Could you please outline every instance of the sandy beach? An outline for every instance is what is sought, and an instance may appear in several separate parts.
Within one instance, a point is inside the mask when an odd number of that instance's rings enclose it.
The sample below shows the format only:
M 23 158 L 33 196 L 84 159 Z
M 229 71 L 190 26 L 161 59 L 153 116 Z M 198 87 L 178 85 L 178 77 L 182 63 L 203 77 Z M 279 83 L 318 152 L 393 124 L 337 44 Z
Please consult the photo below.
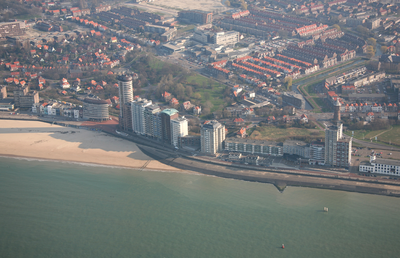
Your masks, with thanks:
M 0 155 L 25 157 L 43 159 L 67 161 L 91 163 L 106 165 L 155 170 L 182 171 L 173 167 L 161 163 L 144 154 L 134 143 L 111 136 L 106 133 L 53 125 L 43 122 L 11 120 L 0 120 Z

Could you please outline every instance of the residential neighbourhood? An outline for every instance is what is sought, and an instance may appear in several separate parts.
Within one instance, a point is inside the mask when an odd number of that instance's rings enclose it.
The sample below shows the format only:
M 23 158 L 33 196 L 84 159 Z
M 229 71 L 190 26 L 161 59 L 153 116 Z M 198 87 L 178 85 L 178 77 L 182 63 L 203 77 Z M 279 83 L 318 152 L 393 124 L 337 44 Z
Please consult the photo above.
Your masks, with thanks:
M 200 152 L 221 159 L 267 166 L 272 164 L 261 161 L 269 155 L 283 157 L 292 166 L 303 163 L 350 169 L 360 163 L 353 158 L 352 141 L 355 131 L 370 128 L 377 130 L 397 129 L 399 113 L 398 44 L 398 5 L 369 2 L 340 1 L 324 2 L 251 1 L 244 6 L 236 7 L 234 3 L 228 10 L 221 13 L 196 10 L 179 11 L 174 15 L 137 8 L 121 3 L 114 5 L 108 1 L 100 1 L 90 6 L 80 1 L 58 2 L 21 0 L 21 4 L 33 8 L 38 16 L 33 19 L 11 19 L 0 24 L 0 36 L 2 40 L 1 75 L 3 79 L 2 94 L 2 110 L 31 113 L 37 116 L 68 120 L 101 122 L 116 119 L 119 130 L 158 140 L 180 149 Z M 346 144 L 347 161 L 333 162 L 325 143 L 328 130 L 336 126 L 337 141 Z M 205 134 L 216 143 L 214 147 L 203 147 Z M 276 138 L 271 135 L 289 131 L 295 128 L 300 129 Z M 259 158 L 247 158 L 247 155 L 259 155 Z M 234 156 L 234 152 L 240 152 L 243 157 Z M 210 135 L 221 132 L 217 139 Z

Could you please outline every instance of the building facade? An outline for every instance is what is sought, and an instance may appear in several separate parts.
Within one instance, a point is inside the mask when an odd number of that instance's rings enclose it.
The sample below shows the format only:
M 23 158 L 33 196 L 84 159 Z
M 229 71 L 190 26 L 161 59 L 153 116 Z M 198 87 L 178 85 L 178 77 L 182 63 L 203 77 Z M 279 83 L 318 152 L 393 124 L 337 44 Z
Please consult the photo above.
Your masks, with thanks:
M 158 105 L 149 105 L 147 106 L 146 106 L 144 111 L 145 129 L 145 134 L 150 137 L 156 138 L 157 139 L 161 139 L 161 122 L 159 114 L 161 110 Z
M 168 109 L 164 109 L 164 110 L 160 112 L 161 136 L 161 140 L 166 143 L 168 144 L 172 144 L 172 143 L 171 134 L 172 136 L 171 129 L 171 120 L 175 119 L 179 117 L 178 111 L 176 109 L 170 108 Z
M 337 167 L 349 167 L 351 163 L 351 158 L 352 138 L 343 138 L 342 129 L 343 131 L 343 126 L 340 122 L 335 126 L 331 126 L 325 129 L 325 165 Z
M 305 109 L 305 101 L 302 95 L 294 92 L 284 92 L 282 96 L 282 100 L 286 103 L 300 109 Z
M 203 124 L 202 125 L 200 130 L 201 136 L 201 152 L 205 153 L 214 154 L 223 150 L 222 146 L 223 142 L 225 139 L 225 126 L 221 124 L 217 121 L 215 120 L 211 120 L 213 121 L 207 121 Z
M 117 77 L 119 89 L 120 107 L 121 107 L 120 112 L 120 117 L 122 117 L 124 116 L 122 106 L 123 106 L 127 103 L 129 103 L 133 101 L 133 86 L 132 77 L 127 75 L 121 75 Z
M 310 157 L 310 148 L 309 144 L 306 143 L 301 141 L 290 140 L 286 140 L 283 144 L 283 152 L 284 154 L 295 155 L 302 157 L 300 158 L 309 159 Z
M 109 119 L 109 112 L 108 105 L 107 101 L 98 99 L 85 98 L 84 100 L 83 107 L 83 119 L 88 120 L 104 121 Z
M 370 162 L 368 163 L 361 163 L 359 166 L 359 171 L 362 172 L 375 173 L 387 175 L 400 175 L 400 161 L 398 160 L 384 159 L 376 159 L 375 155 L 370 156 Z
M 39 93 L 36 91 L 29 91 L 29 87 L 27 86 L 23 86 L 25 87 L 19 87 L 15 88 L 13 92 L 14 94 L 14 103 L 15 107 L 24 108 L 31 108 L 33 104 L 38 103 L 39 101 Z
M 152 101 L 150 100 L 139 98 L 132 102 L 131 103 L 132 124 L 132 131 L 136 133 L 144 135 L 146 133 L 145 108 L 148 106 L 152 105 Z
M 186 118 L 182 117 L 177 117 L 179 118 L 172 119 L 171 122 L 171 144 L 176 147 L 179 147 L 180 145 L 179 141 L 179 137 L 187 136 L 188 134 L 188 121 Z
M 178 17 L 181 19 L 187 20 L 194 23 L 207 24 L 211 24 L 213 20 L 213 13 L 209 12 L 202 11 L 198 10 L 190 10 L 186 11 L 182 11 L 178 13 Z
M 324 165 L 325 163 L 325 147 L 323 143 L 319 143 L 317 142 L 315 143 L 311 143 L 310 146 L 310 155 L 309 164 L 312 165 Z
M 229 31 L 227 32 L 218 32 L 213 35 L 212 39 L 214 44 L 223 45 L 231 45 L 236 44 L 239 40 L 239 32 L 233 31 Z
M 0 85 L 0 99 L 4 99 L 7 98 L 7 86 L 4 85 Z
M 117 77 L 119 89 L 120 112 L 119 119 L 119 125 L 122 130 L 128 131 L 132 131 L 132 121 L 131 106 L 130 104 L 133 100 L 133 86 L 132 77 L 127 75 L 121 75 Z
M 227 138 L 225 141 L 225 150 L 230 152 L 234 151 L 244 153 L 258 154 L 274 156 L 283 156 L 283 147 L 282 143 L 279 143 L 271 141 L 254 140 L 238 138 Z

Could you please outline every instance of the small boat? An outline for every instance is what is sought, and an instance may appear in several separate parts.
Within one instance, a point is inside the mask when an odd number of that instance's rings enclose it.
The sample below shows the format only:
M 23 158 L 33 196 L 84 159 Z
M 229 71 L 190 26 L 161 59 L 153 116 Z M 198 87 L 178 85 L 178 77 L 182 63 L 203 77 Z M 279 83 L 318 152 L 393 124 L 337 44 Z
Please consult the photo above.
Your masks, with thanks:
M 327 212 L 328 212 L 328 208 L 326 207 L 324 207 L 324 211 Z
M 282 249 L 286 248 L 285 247 L 283 243 L 282 245 Z

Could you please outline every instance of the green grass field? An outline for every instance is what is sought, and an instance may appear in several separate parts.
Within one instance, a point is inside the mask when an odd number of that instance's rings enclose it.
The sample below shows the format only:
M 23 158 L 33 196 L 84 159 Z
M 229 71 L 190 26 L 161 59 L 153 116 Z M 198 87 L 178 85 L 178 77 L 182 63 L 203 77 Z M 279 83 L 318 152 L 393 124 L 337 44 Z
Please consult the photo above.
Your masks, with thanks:
M 218 107 L 222 105 L 223 106 L 227 106 L 223 99 L 223 94 L 227 86 L 216 81 L 203 76 L 198 74 L 189 76 L 186 80 L 191 85 L 195 84 L 193 92 L 201 94 L 201 103 L 203 104 L 209 100 L 213 105 L 210 112 L 213 112 L 219 109 Z M 208 87 L 211 82 L 212 88 Z M 206 98 L 207 94 L 208 92 L 209 99 Z
M 375 136 L 383 132 L 385 132 L 377 137 L 378 141 L 376 142 L 381 143 L 388 144 L 392 144 L 400 146 L 400 125 L 394 125 L 388 130 L 377 130 L 373 131 L 369 130 L 355 130 L 354 133 L 354 138 L 361 140 L 369 141 L 372 138 L 373 141 L 375 141 Z M 350 130 L 345 132 L 346 134 L 350 136 L 352 135 L 352 130 L 351 132 Z
M 324 100 L 318 97 L 314 97 L 313 99 L 320 108 L 321 108 L 322 112 L 331 112 L 331 110 L 327 104 L 323 101 Z
M 387 144 L 394 144 L 400 146 L 400 125 L 395 125 L 389 130 L 379 136 L 378 137 L 378 142 L 381 142 Z
M 42 16 L 38 14 L 24 14 L 22 15 L 18 15 L 14 16 L 15 19 L 28 20 L 30 19 L 41 18 Z
M 181 26 L 178 28 L 178 32 L 187 32 L 185 31 L 193 30 L 195 27 L 195 25 L 191 24 L 189 25 Z
M 161 70 L 163 68 L 164 64 L 165 63 L 160 60 L 156 58 L 152 58 L 151 60 L 150 58 L 149 66 L 153 69 L 157 70 Z
M 257 127 L 250 136 L 251 139 L 264 140 L 279 141 L 277 142 L 283 141 L 286 139 L 297 137 L 310 137 L 315 139 L 318 138 L 324 138 L 324 132 L 316 130 L 310 130 L 302 128 L 289 128 L 285 129 L 272 126 L 264 126 L 262 127 Z

